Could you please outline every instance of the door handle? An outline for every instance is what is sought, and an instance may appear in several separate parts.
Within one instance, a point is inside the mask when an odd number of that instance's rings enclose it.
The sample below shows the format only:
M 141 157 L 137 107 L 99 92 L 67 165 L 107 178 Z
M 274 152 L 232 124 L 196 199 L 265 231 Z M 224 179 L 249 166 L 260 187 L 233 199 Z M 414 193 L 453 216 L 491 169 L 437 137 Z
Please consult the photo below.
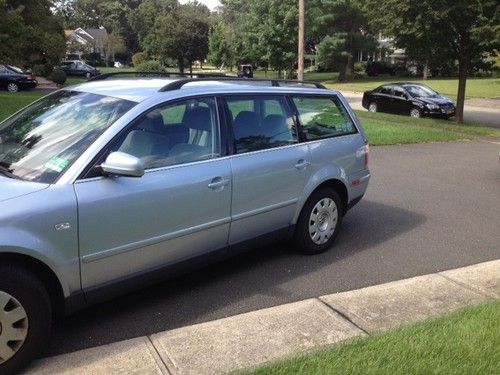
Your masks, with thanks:
M 302 170 L 309 166 L 311 163 L 303 159 L 301 159 L 295 164 L 295 168 L 299 170 Z
M 229 179 L 227 179 L 220 177 L 214 177 L 208 185 L 208 189 L 209 188 L 216 191 L 221 191 L 223 190 L 225 186 L 229 184 Z

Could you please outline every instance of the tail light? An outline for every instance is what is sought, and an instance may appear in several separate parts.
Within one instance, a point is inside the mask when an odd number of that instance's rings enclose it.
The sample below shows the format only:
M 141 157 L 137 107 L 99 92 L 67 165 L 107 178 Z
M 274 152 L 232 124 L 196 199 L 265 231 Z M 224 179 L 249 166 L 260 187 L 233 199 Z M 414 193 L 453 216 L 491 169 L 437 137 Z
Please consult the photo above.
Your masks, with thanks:
M 368 169 L 369 154 L 369 145 L 367 144 L 358 149 L 356 153 L 356 157 L 359 158 L 363 157 L 364 159 L 364 168 L 367 169 Z

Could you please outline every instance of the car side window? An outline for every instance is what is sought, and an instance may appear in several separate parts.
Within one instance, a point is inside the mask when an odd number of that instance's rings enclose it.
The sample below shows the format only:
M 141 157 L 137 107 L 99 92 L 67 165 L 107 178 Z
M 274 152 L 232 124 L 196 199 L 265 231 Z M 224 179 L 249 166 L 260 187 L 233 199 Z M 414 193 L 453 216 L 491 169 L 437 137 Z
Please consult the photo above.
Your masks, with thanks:
M 141 159 L 147 169 L 162 167 L 210 159 L 220 156 L 220 149 L 218 120 L 215 99 L 210 97 L 191 99 L 161 106 L 140 117 L 111 147 L 111 151 L 118 151 L 127 153 Z
M 392 95 L 392 87 L 390 86 L 384 86 L 380 88 L 378 92 L 381 94 L 390 95 Z
M 393 88 L 394 92 L 394 96 L 401 98 L 406 99 L 406 95 L 405 90 L 399 87 L 395 87 Z
M 336 97 L 331 98 L 321 97 L 294 97 L 293 101 L 298 111 L 301 124 L 306 135 L 306 140 L 311 140 L 352 134 L 358 132 L 351 118 L 344 107 Z
M 297 134 L 291 113 L 288 107 L 285 96 L 262 96 L 254 95 L 252 96 L 229 96 L 225 98 L 231 115 L 232 125 L 234 137 L 234 148 L 237 154 L 283 146 L 293 144 L 298 142 Z

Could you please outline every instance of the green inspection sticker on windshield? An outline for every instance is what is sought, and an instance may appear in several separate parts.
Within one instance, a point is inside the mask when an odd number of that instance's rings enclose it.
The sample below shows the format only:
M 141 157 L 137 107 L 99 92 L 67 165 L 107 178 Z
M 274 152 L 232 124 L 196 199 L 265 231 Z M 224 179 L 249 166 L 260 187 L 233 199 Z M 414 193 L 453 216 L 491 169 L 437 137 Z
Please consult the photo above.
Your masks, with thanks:
M 70 161 L 59 157 L 57 156 L 53 156 L 45 165 L 45 167 L 59 173 L 61 172 L 69 165 Z

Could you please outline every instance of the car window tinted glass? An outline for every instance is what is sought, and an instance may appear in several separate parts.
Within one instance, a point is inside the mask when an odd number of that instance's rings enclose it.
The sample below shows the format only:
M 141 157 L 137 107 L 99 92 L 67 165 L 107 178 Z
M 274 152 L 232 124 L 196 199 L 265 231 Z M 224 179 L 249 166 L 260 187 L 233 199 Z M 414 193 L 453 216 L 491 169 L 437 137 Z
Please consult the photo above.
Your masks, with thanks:
M 293 100 L 299 113 L 300 121 L 306 134 L 306 139 L 309 140 L 352 134 L 357 132 L 356 128 L 345 109 L 336 98 L 302 97 L 295 97 Z
M 434 97 L 439 95 L 434 91 L 428 87 L 421 85 L 404 85 L 405 89 L 409 92 L 411 96 L 416 97 Z
M 119 138 L 112 147 L 111 151 L 118 151 L 127 153 L 141 159 L 147 169 L 162 167 L 214 158 L 220 156 L 220 146 L 218 128 L 218 120 L 215 100 L 211 98 L 197 98 L 162 106 L 151 111 L 140 118 L 123 134 Z
M 231 111 L 235 150 L 238 153 L 243 153 L 287 145 L 292 144 L 297 142 L 297 136 L 295 127 L 287 106 L 285 98 L 280 96 L 238 96 L 232 97 L 230 96 L 225 98 Z
M 404 89 L 395 86 L 393 89 L 394 91 L 394 96 L 402 98 L 406 98 L 406 94 L 404 90 Z
M 20 113 L 0 124 L 0 173 L 27 180 L 46 183 L 53 183 L 72 163 L 78 156 L 96 140 L 100 134 L 137 103 L 130 101 L 88 93 L 68 91 L 59 91 L 29 106 Z
M 392 90 L 391 86 L 385 86 L 381 87 L 378 91 L 379 93 L 388 95 L 392 95 Z

